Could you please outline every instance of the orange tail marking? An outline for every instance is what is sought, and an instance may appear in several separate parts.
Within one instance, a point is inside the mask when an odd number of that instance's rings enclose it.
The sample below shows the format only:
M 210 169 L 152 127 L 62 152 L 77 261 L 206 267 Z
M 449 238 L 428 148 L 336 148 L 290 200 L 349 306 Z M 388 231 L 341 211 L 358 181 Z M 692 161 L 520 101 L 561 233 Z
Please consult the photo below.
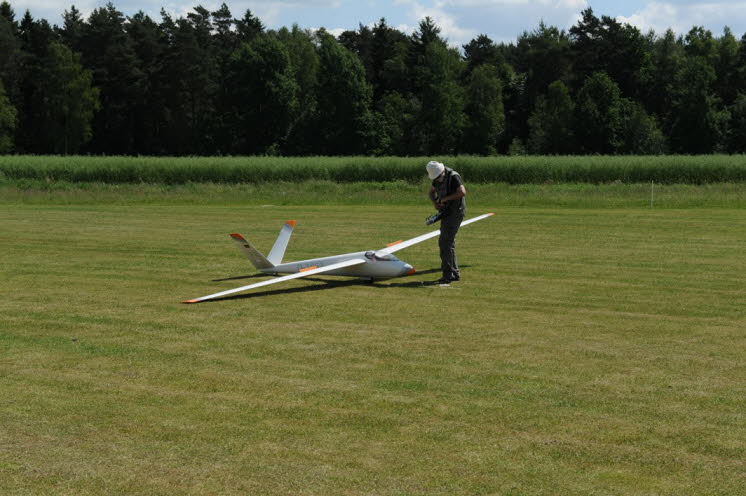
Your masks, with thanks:
M 303 272 L 313 270 L 318 268 L 318 266 L 313 266 L 305 268 L 299 270 L 299 272 Z

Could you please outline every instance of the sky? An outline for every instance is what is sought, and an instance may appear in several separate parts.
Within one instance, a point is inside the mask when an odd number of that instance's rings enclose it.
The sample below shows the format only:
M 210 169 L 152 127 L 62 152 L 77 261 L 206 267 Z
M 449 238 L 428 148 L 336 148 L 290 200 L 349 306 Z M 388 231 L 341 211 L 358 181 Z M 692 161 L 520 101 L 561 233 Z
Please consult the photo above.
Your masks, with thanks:
M 426 16 L 433 18 L 450 45 L 461 46 L 482 33 L 497 42 L 514 42 L 522 32 L 534 30 L 542 22 L 567 30 L 578 20 L 583 9 L 591 7 L 597 16 L 606 15 L 636 26 L 646 32 L 651 29 L 661 34 L 670 27 L 678 34 L 684 34 L 696 24 L 710 30 L 717 36 L 721 35 L 725 26 L 729 26 L 738 40 L 746 31 L 746 0 L 629 0 L 622 2 L 607 0 L 225 0 L 234 17 L 241 17 L 248 8 L 271 30 L 296 24 L 305 29 L 316 29 L 322 27 L 335 34 L 356 29 L 360 24 L 371 25 L 384 17 L 389 25 L 409 34 L 416 30 L 420 20 Z M 28 8 L 34 18 L 44 18 L 52 24 L 61 24 L 61 13 L 74 4 L 85 17 L 95 8 L 105 5 L 108 0 L 79 0 L 68 3 L 55 0 L 7 0 L 15 10 L 18 20 Z M 186 15 L 196 4 L 215 11 L 224 0 L 197 0 L 190 2 L 171 0 L 111 0 L 115 7 L 126 15 L 132 15 L 141 9 L 159 22 L 161 7 L 176 17 Z

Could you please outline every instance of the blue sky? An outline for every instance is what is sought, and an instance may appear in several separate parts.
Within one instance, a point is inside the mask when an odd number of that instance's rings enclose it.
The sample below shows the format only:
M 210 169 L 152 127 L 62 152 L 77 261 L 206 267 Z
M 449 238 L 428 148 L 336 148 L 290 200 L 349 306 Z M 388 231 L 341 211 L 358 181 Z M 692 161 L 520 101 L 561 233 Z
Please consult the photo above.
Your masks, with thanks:
M 235 17 L 241 17 L 248 7 L 270 28 L 288 27 L 295 23 L 304 28 L 324 27 L 336 34 L 346 29 L 357 29 L 359 22 L 368 26 L 384 16 L 390 25 L 410 34 L 424 16 L 431 16 L 442 29 L 442 33 L 452 45 L 462 45 L 480 34 L 486 34 L 495 41 L 514 41 L 521 32 L 535 28 L 540 21 L 566 29 L 573 25 L 584 8 L 591 6 L 597 15 L 608 15 L 637 26 L 646 31 L 651 28 L 661 33 L 670 26 L 678 33 L 684 33 L 695 25 L 702 25 L 720 35 L 727 24 L 739 39 L 746 31 L 746 0 L 718 0 L 706 1 L 684 0 L 632 0 L 621 2 L 606 0 L 331 0 L 227 0 L 226 3 Z M 61 13 L 74 3 L 85 16 L 107 0 L 80 0 L 68 3 L 51 0 L 9 0 L 19 19 L 28 8 L 34 17 L 47 19 L 51 24 L 61 24 Z M 173 0 L 113 0 L 114 5 L 128 16 L 142 10 L 160 21 L 159 11 L 162 7 L 176 16 L 184 15 L 195 5 L 200 4 L 211 10 L 218 8 L 223 0 L 207 0 L 188 2 Z

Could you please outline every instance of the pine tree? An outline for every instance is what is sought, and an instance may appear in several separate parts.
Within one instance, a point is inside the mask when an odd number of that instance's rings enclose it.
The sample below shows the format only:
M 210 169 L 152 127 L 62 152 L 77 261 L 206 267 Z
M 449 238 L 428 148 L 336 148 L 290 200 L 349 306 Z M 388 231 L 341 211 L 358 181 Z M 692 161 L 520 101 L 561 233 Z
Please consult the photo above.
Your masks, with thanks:
M 92 72 L 94 86 L 100 88 L 101 109 L 96 114 L 94 120 L 94 135 L 90 145 L 90 150 L 98 153 L 115 154 L 135 154 L 135 130 L 140 124 L 136 119 L 132 103 L 141 98 L 144 85 L 142 80 L 144 76 L 139 67 L 130 39 L 126 33 L 124 15 L 109 2 L 105 7 L 95 9 L 90 15 L 83 29 L 81 43 L 84 66 Z
M 161 29 L 169 43 L 164 51 L 162 68 L 165 85 L 165 102 L 169 118 L 164 134 L 166 146 L 170 153 L 179 155 L 196 154 L 212 154 L 216 151 L 215 124 L 215 102 L 217 91 L 217 80 L 216 60 L 212 57 L 213 49 L 211 35 L 210 13 L 204 9 L 197 9 L 185 18 L 180 18 L 174 21 L 164 13 Z
M 528 103 L 531 107 L 538 96 L 546 93 L 548 87 L 552 82 L 560 80 L 566 83 L 571 79 L 572 62 L 570 40 L 567 34 L 554 27 L 548 27 L 541 21 L 539 28 L 531 32 L 524 32 L 518 39 L 517 48 L 521 63 L 516 66 L 516 70 L 526 74 L 526 94 L 528 98 Z
M 257 17 L 253 15 L 250 9 L 247 9 L 242 19 L 235 19 L 234 22 L 239 42 L 250 42 L 262 33 L 264 32 L 265 28 L 262 22 Z
M 79 10 L 73 5 L 72 5 L 69 11 L 65 10 L 63 14 L 63 27 L 59 31 L 63 42 L 74 51 L 78 52 L 82 52 L 82 40 L 84 27 L 85 23 Z
M 716 79 L 713 85 L 715 93 L 725 106 L 732 105 L 737 97 L 739 90 L 738 81 L 738 60 L 739 44 L 729 28 L 725 26 L 723 36 L 717 40 L 717 47 L 718 53 L 717 60 L 715 65 Z
M 385 19 L 381 18 L 371 31 L 373 35 L 371 53 L 372 77 L 371 82 L 373 89 L 373 100 L 376 107 L 380 99 L 389 92 L 407 93 L 410 87 L 409 82 L 407 60 L 409 48 L 409 41 L 406 35 L 387 25 Z
M 4 84 L 6 95 L 13 100 L 17 100 L 19 89 L 21 65 L 21 56 L 20 45 L 17 35 L 18 27 L 15 22 L 13 11 L 9 4 L 4 2 L 0 7 L 0 81 Z
M 158 24 L 149 16 L 139 11 L 127 21 L 125 27 L 135 58 L 136 67 L 142 77 L 137 80 L 138 86 L 134 94 L 134 98 L 130 103 L 134 121 L 138 124 L 133 128 L 133 141 L 132 148 L 134 153 L 148 155 L 161 155 L 166 154 L 163 132 L 167 122 L 166 93 L 166 85 L 163 80 L 163 60 L 165 45 L 162 41 L 163 34 Z
M 686 58 L 682 40 L 677 38 L 672 30 L 668 29 L 665 34 L 654 41 L 652 55 L 653 67 L 648 85 L 644 89 L 645 94 L 644 99 L 645 106 L 662 124 L 662 128 L 667 135 L 672 125 L 672 116 L 673 102 L 679 87 L 685 83 L 682 78 Z
M 19 95 L 15 105 L 18 112 L 15 145 L 15 149 L 21 153 L 46 153 L 45 144 L 39 137 L 45 135 L 49 131 L 45 128 L 49 122 L 47 116 L 48 109 L 45 103 L 42 87 L 44 80 L 44 62 L 51 42 L 55 40 L 56 36 L 50 25 L 44 20 L 36 21 L 27 10 L 20 23 L 18 32 L 21 43 L 21 58 L 19 84 Z

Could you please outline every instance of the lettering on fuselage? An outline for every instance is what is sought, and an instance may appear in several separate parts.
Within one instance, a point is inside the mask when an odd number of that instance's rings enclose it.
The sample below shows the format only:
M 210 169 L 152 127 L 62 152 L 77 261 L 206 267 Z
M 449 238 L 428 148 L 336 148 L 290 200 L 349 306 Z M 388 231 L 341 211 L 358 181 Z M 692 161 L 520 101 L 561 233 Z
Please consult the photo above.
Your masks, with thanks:
M 298 271 L 312 267 L 315 268 L 320 268 L 324 266 L 321 264 L 317 264 L 306 263 L 302 264 L 299 264 L 298 267 Z

